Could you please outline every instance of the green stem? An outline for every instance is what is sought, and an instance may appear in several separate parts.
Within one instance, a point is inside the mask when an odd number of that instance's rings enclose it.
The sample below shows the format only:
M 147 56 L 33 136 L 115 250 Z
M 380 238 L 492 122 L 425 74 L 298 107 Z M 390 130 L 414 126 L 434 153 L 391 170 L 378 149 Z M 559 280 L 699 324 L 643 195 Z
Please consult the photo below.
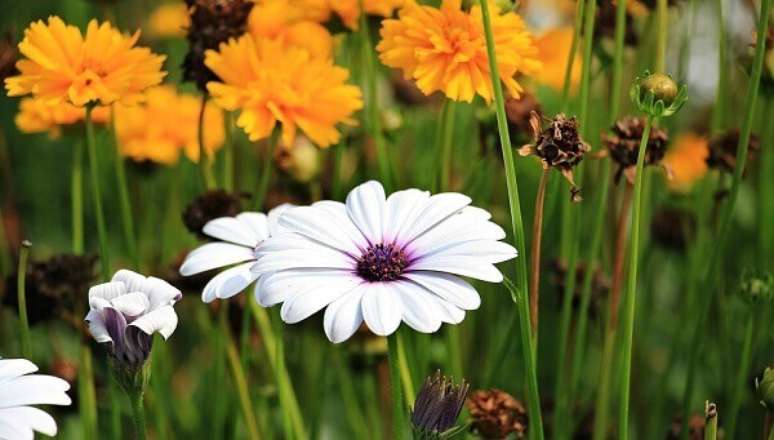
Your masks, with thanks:
M 26 303 L 26 277 L 28 260 L 31 244 L 28 240 L 22 242 L 19 259 L 17 277 L 17 288 L 18 310 L 20 324 L 21 342 L 21 352 L 23 357 L 27 359 L 31 359 L 31 346 L 30 331 Z
M 441 135 L 439 156 L 441 161 L 441 170 L 439 178 L 439 187 L 440 191 L 446 191 L 450 190 L 449 184 L 452 165 L 453 136 L 454 130 L 455 106 L 454 100 L 446 99 L 439 124 L 441 124 Z
M 594 31 L 596 15 L 596 1 L 591 1 L 586 5 L 584 31 L 583 62 L 581 75 L 580 92 L 579 126 L 582 132 L 581 135 L 584 136 L 589 132 L 588 127 L 588 114 L 590 87 L 592 57 L 594 38 Z
M 76 141 L 74 145 L 71 179 L 71 215 L 72 237 L 72 250 L 74 254 L 79 255 L 83 253 L 84 249 L 84 230 L 83 207 L 83 151 L 84 147 L 82 141 Z
M 275 130 L 270 137 L 268 141 L 268 147 L 264 160 L 259 181 L 253 203 L 254 208 L 259 211 L 262 210 L 271 181 L 274 167 L 274 156 L 277 145 L 279 141 L 279 131 Z
M 668 7 L 667 0 L 657 0 L 657 20 L 658 24 L 657 41 L 656 53 L 655 72 L 661 73 L 665 73 L 666 65 L 666 51 L 668 32 Z
M 547 181 L 549 177 L 550 169 L 548 166 L 544 166 L 540 178 L 536 196 L 535 209 L 532 232 L 533 236 L 530 255 L 531 270 L 529 280 L 530 321 L 533 344 L 537 345 L 538 325 L 539 299 L 540 267 L 543 215 Z
M 733 439 L 735 436 L 735 430 L 738 413 L 741 406 L 742 398 L 745 391 L 747 376 L 751 359 L 753 335 L 754 335 L 754 325 L 755 317 L 751 313 L 745 325 L 745 331 L 741 354 L 741 358 L 738 358 L 739 364 L 739 368 L 734 385 L 731 404 L 728 410 L 723 413 L 728 415 L 728 422 L 726 425 L 726 431 Z
M 569 95 L 571 84 L 572 71 L 581 35 L 581 31 L 585 10 L 586 0 L 578 0 L 575 13 L 574 24 L 574 31 L 570 50 L 568 56 L 568 60 L 564 74 L 564 80 L 562 94 L 562 98 L 560 108 L 563 113 L 567 112 L 569 107 Z
M 234 152 L 235 148 L 233 136 L 233 112 L 226 112 L 225 117 L 225 134 L 226 136 L 223 155 L 223 189 L 228 192 L 232 192 L 234 189 Z
M 759 176 L 758 194 L 759 198 L 758 203 L 759 213 L 758 218 L 759 240 L 759 261 L 772 261 L 773 254 L 771 255 L 774 243 L 774 225 L 770 218 L 774 218 L 774 203 L 767 188 L 774 188 L 774 124 L 768 123 L 763 127 L 761 138 L 761 150 Z M 771 121 L 774 116 L 774 100 L 770 97 L 764 107 L 765 108 L 764 121 Z
M 396 330 L 397 336 L 396 335 L 398 355 L 398 365 L 400 372 L 401 381 L 403 386 L 403 392 L 407 407 L 411 407 L 414 401 L 415 395 L 414 387 L 411 372 L 409 366 L 402 332 Z
M 401 383 L 401 375 L 399 365 L 400 359 L 399 348 L 398 331 L 387 337 L 388 339 L 390 386 L 392 406 L 393 438 L 398 440 L 402 440 L 406 438 L 405 434 L 407 427 L 406 413 L 402 388 Z
M 85 117 L 87 150 L 89 162 L 92 198 L 95 212 L 100 251 L 102 280 L 107 281 L 110 276 L 110 259 L 108 247 L 108 240 L 105 220 L 101 197 L 99 173 L 99 161 L 97 155 L 95 133 L 92 118 L 93 105 L 87 105 Z
M 198 120 L 197 138 L 199 149 L 199 165 L 200 171 L 206 190 L 213 190 L 216 186 L 215 179 L 209 162 L 210 162 L 205 146 L 204 135 L 204 124 L 206 105 L 209 97 L 207 93 L 202 95 L 201 106 L 199 111 Z
M 343 138 L 339 144 L 333 148 L 334 157 L 332 183 L 332 194 L 333 200 L 340 200 L 342 196 L 344 184 L 342 174 L 343 158 L 346 147 L 346 142 Z
M 93 358 L 90 347 L 87 342 L 83 342 L 81 346 L 81 362 L 79 370 L 78 387 L 81 423 L 83 427 L 83 438 L 87 440 L 94 440 L 98 438 L 97 423 L 97 416 L 96 395 L 94 385 Z
M 707 407 L 705 411 L 705 427 L 704 440 L 716 440 L 717 436 L 718 426 L 718 416 L 717 409 L 715 405 L 708 402 Z M 733 430 L 725 431 L 729 433 L 733 439 Z
M 619 438 L 623 440 L 628 439 L 628 425 L 631 366 L 631 360 L 636 303 L 636 290 L 639 250 L 640 222 L 642 207 L 642 183 L 644 171 L 644 163 L 648 141 L 654 117 L 648 116 L 639 147 L 637 161 L 632 212 L 630 255 L 630 264 L 628 274 L 628 287 L 625 298 L 624 307 L 622 342 L 623 346 L 623 372 L 619 405 Z
M 448 325 L 446 329 L 446 337 L 449 353 L 449 363 L 451 370 L 451 374 L 460 380 L 463 376 L 463 367 L 461 347 L 460 330 L 458 325 Z
M 227 358 L 231 367 L 234 380 L 246 425 L 248 436 L 251 440 L 258 440 L 260 437 L 251 399 L 245 374 L 241 362 L 238 351 L 227 327 L 224 331 L 227 335 L 226 348 Z
M 119 397 L 120 393 L 116 379 L 111 374 L 108 379 L 108 396 L 110 407 L 110 438 L 114 440 L 120 440 L 122 437 L 121 410 L 121 405 Z
M 144 405 L 144 390 L 139 390 L 128 393 L 130 400 L 135 431 L 135 440 L 146 440 L 146 425 Z
M 611 125 L 617 120 L 621 99 L 623 73 L 624 49 L 626 26 L 627 0 L 618 0 L 616 11 L 615 40 L 615 48 L 613 60 L 613 68 L 611 88 L 609 124 Z
M 120 208 L 124 237 L 130 258 L 136 270 L 140 270 L 140 263 L 133 220 L 133 216 L 128 187 L 123 157 L 121 154 L 115 127 L 115 117 L 114 110 L 111 114 L 111 122 L 114 139 L 115 148 L 114 169 L 116 176 L 119 195 Z
M 727 55 L 727 46 L 725 28 L 725 20 L 723 10 L 723 0 L 716 0 L 716 25 L 718 36 L 718 83 L 716 91 L 715 105 L 713 107 L 711 126 L 711 134 L 719 133 L 725 125 L 726 95 L 726 88 L 728 81 L 728 77 L 726 61 Z
M 525 250 L 524 241 L 524 232 L 515 165 L 505 112 L 503 92 L 499 77 L 495 50 L 495 46 L 488 1 L 481 0 L 482 18 L 485 32 L 491 79 L 495 97 L 497 119 L 505 170 L 513 238 L 516 249 L 521 251 Z M 522 354 L 527 374 L 528 404 L 531 421 L 532 431 L 539 439 L 543 438 L 543 426 L 536 370 L 535 355 L 530 328 L 527 288 L 528 283 L 526 257 L 523 255 L 516 259 L 516 283 L 511 291 L 513 299 L 516 303 L 520 318 L 522 345 Z
M 356 389 L 353 385 L 353 376 L 349 371 L 344 363 L 341 349 L 335 348 L 333 353 L 334 369 L 337 376 L 337 381 L 341 389 L 341 396 L 346 409 L 345 413 L 348 422 L 356 438 L 368 439 L 370 430 L 367 424 L 365 415 L 357 399 Z

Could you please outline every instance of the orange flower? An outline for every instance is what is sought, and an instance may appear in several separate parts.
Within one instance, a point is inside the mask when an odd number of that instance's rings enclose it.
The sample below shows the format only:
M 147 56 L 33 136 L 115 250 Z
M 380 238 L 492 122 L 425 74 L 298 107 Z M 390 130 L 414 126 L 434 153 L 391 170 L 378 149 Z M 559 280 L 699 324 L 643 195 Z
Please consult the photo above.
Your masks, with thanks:
M 427 95 L 439 90 L 444 92 L 449 99 L 471 102 L 476 94 L 491 102 L 493 93 L 480 6 L 473 6 L 469 13 L 461 10 L 461 0 L 444 0 L 440 9 L 427 6 L 421 6 L 410 0 L 400 12 L 399 19 L 388 19 L 383 22 L 381 33 L 382 39 L 377 47 L 382 62 L 388 66 L 402 69 L 406 78 L 414 79 L 421 91 Z M 514 77 L 518 74 L 534 75 L 540 68 L 537 50 L 521 18 L 513 12 L 492 15 L 492 23 L 497 55 L 499 76 L 511 96 L 517 99 L 523 89 Z
M 326 58 L 331 56 L 333 45 L 333 39 L 327 29 L 317 22 L 327 20 L 330 14 L 325 0 L 290 0 L 261 0 L 254 6 L 248 18 L 248 30 L 257 41 L 265 38 L 279 40 L 285 45 L 300 47 L 306 50 L 315 57 Z
M 186 36 L 186 30 L 190 25 L 190 18 L 188 10 L 184 3 L 179 3 L 172 3 L 162 4 L 153 11 L 148 19 L 147 28 L 148 26 L 148 34 L 157 38 L 181 38 Z
M 131 106 L 117 106 L 115 124 L 121 154 L 137 161 L 147 160 L 168 165 L 176 163 L 182 150 L 191 161 L 198 162 L 199 158 L 198 131 L 198 120 L 202 102 L 201 98 L 193 95 L 178 94 L 174 87 L 165 85 L 152 88 L 147 93 L 147 101 L 141 105 Z M 204 116 L 204 142 L 205 150 L 211 157 L 223 144 L 225 135 L 223 112 L 213 104 L 207 104 Z
M 154 55 L 148 48 L 134 47 L 139 37 L 139 31 L 132 36 L 123 35 L 107 22 L 100 25 L 95 19 L 88 24 L 85 38 L 77 27 L 67 25 L 58 17 L 50 17 L 47 24 L 41 20 L 33 23 L 25 31 L 25 38 L 19 45 L 20 51 L 26 58 L 16 62 L 20 75 L 5 79 L 5 85 L 9 96 L 19 96 L 29 94 L 44 99 L 50 104 L 66 102 L 80 107 L 97 101 L 105 106 L 117 101 L 129 104 L 143 100 L 142 92 L 148 87 L 160 83 L 166 73 L 160 70 L 165 56 Z
M 336 127 L 338 123 L 354 123 L 350 116 L 363 106 L 359 88 L 345 83 L 349 75 L 348 70 L 334 65 L 331 60 L 314 57 L 306 50 L 296 47 L 288 47 L 279 41 L 267 39 L 256 39 L 249 34 L 221 45 L 219 52 L 209 50 L 206 54 L 205 64 L 220 78 L 222 82 L 209 82 L 208 89 L 216 103 L 226 110 L 241 110 L 236 124 L 245 130 L 251 140 L 256 141 L 268 137 L 278 122 L 282 127 L 282 141 L 285 146 L 292 146 L 298 127 L 318 146 L 326 147 L 339 141 L 340 134 Z
M 534 77 L 540 83 L 544 84 L 557 90 L 563 90 L 565 72 L 569 58 L 568 56 L 572 45 L 573 31 L 571 27 L 551 29 L 536 38 L 535 43 L 539 53 L 538 57 L 543 66 L 540 74 Z M 570 84 L 571 90 L 576 88 L 580 80 L 582 61 L 581 57 L 576 52 L 570 78 Z
M 662 162 L 664 166 L 668 171 L 672 178 L 668 182 L 670 189 L 680 191 L 688 191 L 694 183 L 705 175 L 708 169 L 706 161 L 709 154 L 708 139 L 692 133 L 682 133 L 675 141 L 674 145 L 666 154 Z
M 15 122 L 20 131 L 27 133 L 39 133 L 48 132 L 50 138 L 55 139 L 61 136 L 62 129 L 80 122 L 85 118 L 85 109 L 65 103 L 53 106 L 48 104 L 43 99 L 23 98 L 19 105 L 19 111 L 15 118 Z M 109 111 L 107 107 L 99 106 L 92 111 L 92 121 L 97 124 L 105 124 L 109 119 Z
M 400 8 L 407 2 L 404 0 L 329 0 L 332 9 L 341 19 L 344 24 L 350 29 L 357 30 L 359 26 L 360 10 L 360 1 L 362 1 L 365 12 L 370 15 L 375 15 L 383 17 L 391 17 L 396 9 Z

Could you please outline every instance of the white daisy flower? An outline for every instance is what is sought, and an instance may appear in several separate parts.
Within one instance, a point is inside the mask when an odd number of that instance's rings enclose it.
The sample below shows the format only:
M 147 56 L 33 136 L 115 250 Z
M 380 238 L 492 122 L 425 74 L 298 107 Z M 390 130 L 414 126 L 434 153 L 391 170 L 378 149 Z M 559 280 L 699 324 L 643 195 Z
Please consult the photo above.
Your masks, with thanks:
M 254 271 L 263 275 L 256 286 L 256 298 L 265 308 L 282 302 L 281 315 L 286 323 L 296 323 L 325 308 L 324 327 L 327 337 L 337 343 L 348 339 L 364 321 L 373 333 L 387 336 L 397 329 L 401 320 L 417 331 L 428 333 L 437 331 L 443 322 L 457 324 L 463 320 L 466 311 L 479 308 L 480 298 L 476 290 L 460 277 L 468 277 L 490 282 L 502 282 L 503 276 L 493 264 L 517 257 L 516 248 L 499 241 L 506 237 L 503 229 L 488 220 L 492 217 L 486 210 L 468 206 L 472 199 L 460 193 L 444 193 L 431 196 L 429 192 L 412 189 L 396 192 L 387 199 L 381 183 L 370 181 L 355 188 L 347 197 L 346 204 L 324 200 L 311 206 L 288 209 L 278 220 L 284 232 L 265 240 L 259 251 L 261 258 L 255 263 Z
M 189 253 L 180 268 L 181 275 L 188 276 L 215 269 L 235 265 L 211 278 L 202 293 L 202 301 L 209 303 L 216 299 L 227 299 L 239 293 L 258 278 L 259 274 L 251 270 L 258 257 L 257 251 L 262 242 L 279 231 L 278 219 L 283 212 L 293 206 L 287 203 L 273 208 L 268 214 L 253 212 L 246 212 L 233 217 L 223 217 L 212 220 L 203 227 L 204 234 L 220 240 L 202 245 Z
M 71 405 L 71 399 L 66 393 L 70 387 L 67 382 L 57 377 L 46 375 L 34 374 L 38 369 L 36 365 L 25 359 L 0 359 L 0 440 L 33 440 L 35 431 L 52 437 L 57 434 L 57 425 L 54 419 L 46 412 L 29 405 Z
M 180 291 L 165 281 L 154 277 L 149 277 L 127 270 L 118 270 L 110 282 L 93 286 L 89 291 L 89 301 L 90 309 L 85 319 L 96 342 L 110 344 L 110 354 L 122 364 L 134 368 L 141 367 L 149 356 L 154 333 L 158 331 L 166 340 L 174 332 L 178 323 L 178 318 L 173 305 L 183 297 Z

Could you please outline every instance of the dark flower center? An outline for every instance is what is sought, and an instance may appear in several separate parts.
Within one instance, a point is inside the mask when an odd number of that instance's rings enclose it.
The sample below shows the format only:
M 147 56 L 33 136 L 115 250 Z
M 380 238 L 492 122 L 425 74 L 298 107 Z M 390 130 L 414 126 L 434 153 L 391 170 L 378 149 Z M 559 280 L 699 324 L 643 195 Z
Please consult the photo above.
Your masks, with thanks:
M 407 256 L 402 249 L 394 244 L 386 244 L 380 243 L 369 247 L 357 261 L 357 274 L 364 279 L 372 282 L 383 281 L 390 281 L 398 279 L 408 264 Z

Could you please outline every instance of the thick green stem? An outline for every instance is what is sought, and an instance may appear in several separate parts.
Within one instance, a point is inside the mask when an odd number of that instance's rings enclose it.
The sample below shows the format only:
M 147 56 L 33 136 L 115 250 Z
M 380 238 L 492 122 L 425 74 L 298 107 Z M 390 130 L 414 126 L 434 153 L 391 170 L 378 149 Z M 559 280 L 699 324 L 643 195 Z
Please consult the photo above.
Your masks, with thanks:
M 402 332 L 396 330 L 397 335 L 396 335 L 398 355 L 398 362 L 403 390 L 404 399 L 408 408 L 413 405 L 415 394 L 410 367 L 409 366 Z
M 277 144 L 279 141 L 279 131 L 275 130 L 270 137 L 268 141 L 268 148 L 265 155 L 257 189 L 253 201 L 253 205 L 256 210 L 261 211 L 263 207 L 273 174 L 274 166 L 274 156 Z
M 439 187 L 440 191 L 446 191 L 450 190 L 449 184 L 452 165 L 453 135 L 454 131 L 455 105 L 454 101 L 447 99 L 444 104 L 444 108 L 442 112 L 442 116 L 439 122 L 442 125 L 440 130 L 441 134 L 439 155 L 441 163 L 441 167 L 439 179 Z
M 231 368 L 235 386 L 237 391 L 248 434 L 248 438 L 252 440 L 258 440 L 260 437 L 257 423 L 253 409 L 254 407 L 252 403 L 245 373 L 242 366 L 238 351 L 229 331 L 226 327 L 223 331 L 227 334 L 226 349 L 227 358 Z
M 400 361 L 398 333 L 396 332 L 388 337 L 389 365 L 390 387 L 392 405 L 393 439 L 402 440 L 406 438 L 405 433 L 408 427 L 407 425 L 406 408 L 404 405 L 404 400 L 401 382 L 401 376 L 399 364 Z
M 574 22 L 574 31 L 570 49 L 568 55 L 568 59 L 564 74 L 564 78 L 561 104 L 560 108 L 562 112 L 567 112 L 569 107 L 569 95 L 572 79 L 572 71 L 581 35 L 582 24 L 585 11 L 586 0 L 578 0 L 576 7 Z
M 516 249 L 523 252 L 524 248 L 524 231 L 514 158 L 506 118 L 502 85 L 499 78 L 494 39 L 488 1 L 481 0 L 482 18 L 485 31 L 487 50 L 491 79 L 495 97 L 497 119 L 506 176 L 506 180 L 513 238 Z M 536 371 L 535 352 L 532 342 L 528 304 L 527 283 L 528 283 L 526 257 L 522 254 L 516 261 L 516 282 L 512 290 L 512 297 L 516 303 L 520 319 L 522 346 L 522 354 L 527 374 L 528 404 L 531 421 L 531 430 L 538 439 L 543 439 L 543 425 Z
M 739 368 L 734 385 L 731 403 L 727 411 L 724 411 L 728 418 L 725 430 L 733 439 L 735 436 L 735 430 L 738 413 L 741 406 L 743 396 L 745 392 L 747 378 L 751 359 L 753 335 L 754 335 L 754 323 L 755 319 L 754 315 L 755 311 L 749 317 L 745 325 L 744 341 L 742 346 L 741 357 L 738 359 L 739 363 Z
M 27 359 L 31 359 L 31 346 L 30 331 L 26 303 L 26 277 L 28 261 L 31 243 L 25 239 L 22 244 L 19 259 L 17 277 L 17 290 L 18 312 L 19 317 L 21 338 L 20 342 L 21 352 L 22 356 Z
M 102 204 L 99 174 L 99 161 L 97 155 L 95 133 L 92 118 L 93 105 L 87 105 L 85 117 L 87 150 L 89 162 L 91 186 L 91 191 L 96 220 L 100 251 L 102 280 L 107 281 L 110 276 L 110 261 L 107 232 L 103 208 Z
M 210 161 L 205 146 L 204 132 L 205 126 L 204 120 L 209 95 L 205 93 L 202 97 L 198 118 L 197 139 L 199 150 L 199 166 L 204 185 L 206 190 L 213 190 L 216 186 L 216 182 L 210 165 Z
M 87 342 L 83 342 L 81 346 L 81 360 L 78 379 L 78 391 L 81 423 L 83 428 L 83 438 L 86 440 L 96 440 L 98 437 L 97 424 L 97 413 L 96 396 L 94 384 L 93 359 L 90 347 Z
M 623 372 L 619 405 L 619 438 L 623 440 L 628 439 L 628 425 L 632 347 L 633 343 L 633 332 L 636 304 L 636 290 L 639 252 L 640 222 L 642 207 L 642 190 L 645 158 L 648 141 L 654 117 L 648 116 L 641 140 L 638 153 L 634 189 L 634 196 L 632 209 L 631 236 L 628 278 L 628 287 L 625 298 L 624 307 L 622 340 L 623 352 Z
M 72 238 L 72 250 L 74 254 L 79 255 L 83 253 L 84 249 L 84 229 L 83 206 L 83 143 L 80 141 L 76 141 L 74 147 L 71 177 L 71 216 Z
M 128 393 L 132 410 L 132 415 L 135 431 L 135 440 L 146 440 L 146 425 L 144 405 L 144 390 L 139 390 L 137 391 Z
M 120 208 L 124 238 L 130 258 L 136 270 L 140 270 L 140 262 L 137 247 L 137 242 L 133 220 L 133 214 L 130 199 L 123 157 L 121 153 L 115 125 L 115 111 L 111 112 L 112 129 L 114 136 L 115 152 L 114 167 L 119 193 Z

